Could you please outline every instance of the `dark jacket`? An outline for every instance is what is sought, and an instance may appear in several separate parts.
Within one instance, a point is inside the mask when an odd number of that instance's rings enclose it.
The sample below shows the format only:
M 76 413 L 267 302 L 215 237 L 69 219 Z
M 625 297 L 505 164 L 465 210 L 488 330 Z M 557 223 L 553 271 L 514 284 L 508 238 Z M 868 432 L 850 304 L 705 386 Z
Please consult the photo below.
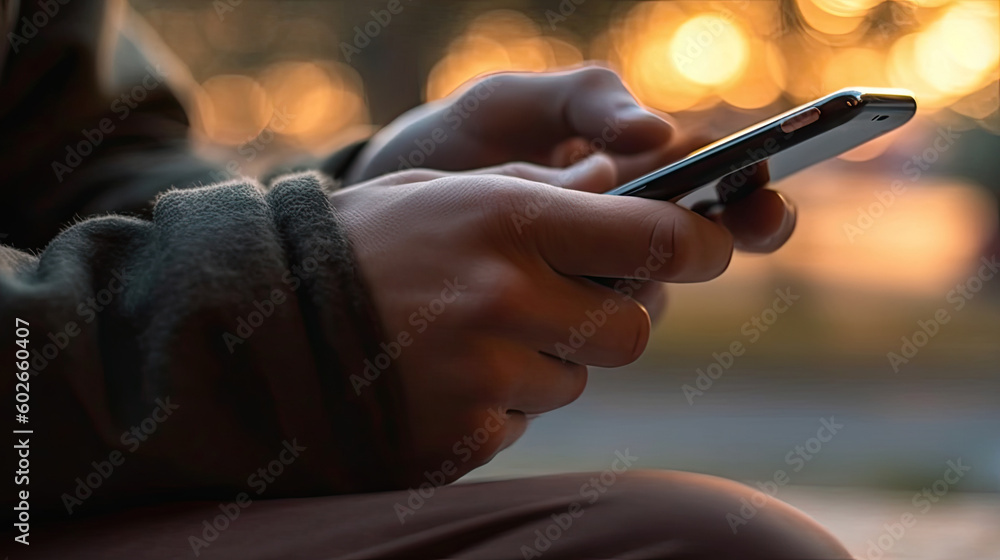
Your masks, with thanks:
M 8 413 L 7 430 L 32 430 L 12 436 L 7 465 L 27 458 L 28 468 L 7 496 L 7 513 L 27 490 L 32 521 L 163 499 L 219 498 L 232 501 L 239 492 L 275 497 L 365 491 L 398 487 L 406 455 L 398 383 L 391 370 L 358 391 L 352 383 L 382 339 L 375 313 L 327 193 L 354 150 L 335 155 L 316 171 L 287 176 L 265 187 L 248 177 L 211 186 L 220 169 L 190 152 L 182 83 L 157 87 L 123 119 L 115 99 L 165 64 L 143 54 L 133 28 L 115 29 L 105 2 L 34 1 L 3 5 L 2 24 L 8 38 L 0 87 L 0 235 L 0 352 L 4 369 L 1 400 Z

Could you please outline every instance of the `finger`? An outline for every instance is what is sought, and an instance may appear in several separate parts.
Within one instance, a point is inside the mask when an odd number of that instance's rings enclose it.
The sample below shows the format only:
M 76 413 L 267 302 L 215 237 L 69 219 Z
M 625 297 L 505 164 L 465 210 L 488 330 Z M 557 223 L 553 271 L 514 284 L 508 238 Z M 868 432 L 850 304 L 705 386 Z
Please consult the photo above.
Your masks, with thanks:
M 569 90 L 563 113 L 572 134 L 588 140 L 599 151 L 605 150 L 615 153 L 637 153 L 658 148 L 668 143 L 673 131 L 671 125 L 664 119 L 645 109 L 628 90 L 618 75 L 609 69 L 592 66 L 566 72 L 574 86 Z
M 590 192 L 604 192 L 614 187 L 617 183 L 617 173 L 613 162 L 607 155 L 595 154 L 566 168 L 552 168 L 524 162 L 517 162 L 460 173 L 423 169 L 412 169 L 386 175 L 350 188 L 373 187 L 389 187 L 430 181 L 444 177 L 459 175 L 498 175 L 519 178 L 569 189 Z
M 719 222 L 733 234 L 736 248 L 746 252 L 761 253 L 769 253 L 778 249 L 789 239 L 795 228 L 797 217 L 796 208 L 790 201 L 778 192 L 768 189 L 755 190 L 737 202 L 727 205 L 719 217 Z
M 528 350 L 521 347 L 512 352 L 525 352 L 523 360 L 518 360 L 521 365 L 515 377 L 517 381 L 512 390 L 509 408 L 531 415 L 546 413 L 568 405 L 579 398 L 586 386 L 589 371 L 585 365 L 561 360 L 545 354 Z
M 521 231 L 531 236 L 534 246 L 542 258 L 562 275 L 649 279 L 674 282 L 693 282 L 711 279 L 723 272 L 731 259 L 733 238 L 725 228 L 705 218 L 671 203 L 634 197 L 618 197 L 558 190 L 557 195 L 535 222 Z
M 594 154 L 564 169 L 554 168 L 520 162 L 472 171 L 466 174 L 494 174 L 525 179 L 530 181 L 543 183 L 567 189 L 595 193 L 600 193 L 612 189 L 617 183 L 617 171 L 611 158 L 602 154 Z
M 623 84 L 619 76 L 607 68 L 588 66 L 567 71 L 550 73 L 507 73 L 490 76 L 476 88 L 486 87 L 491 93 L 488 99 L 491 109 L 488 126 L 477 127 L 476 133 L 487 137 L 495 145 L 508 145 L 511 138 L 519 138 L 518 151 L 526 153 L 549 153 L 552 147 L 569 138 L 581 138 L 595 147 L 594 151 L 607 151 L 617 153 L 638 153 L 666 144 L 673 130 L 668 122 L 643 108 Z
M 584 139 L 579 137 L 573 137 L 562 141 L 552 148 L 547 164 L 553 167 L 568 167 L 588 157 L 594 153 L 594 147 Z
M 373 187 L 390 187 L 414 183 L 427 182 L 447 176 L 454 175 L 451 173 L 428 169 L 409 169 L 402 171 L 383 175 L 374 179 L 352 186 L 346 190 Z
M 515 410 L 528 415 L 539 414 L 560 408 L 576 400 L 584 389 L 587 381 L 587 367 L 571 362 L 562 362 L 526 346 L 522 342 L 503 337 L 490 337 L 473 343 L 473 349 L 480 358 L 482 366 L 475 376 L 470 376 L 467 394 L 478 400 L 474 405 L 495 410 Z
M 650 331 L 650 319 L 645 309 L 634 299 L 585 279 L 564 276 L 548 272 L 534 275 L 534 288 L 548 297 L 529 297 L 510 302 L 512 308 L 489 326 L 506 337 L 516 339 L 540 352 L 553 356 L 560 360 L 603 367 L 619 367 L 632 362 L 639 357 L 647 344 Z
M 676 128 L 669 142 L 655 149 L 639 154 L 612 154 L 614 160 L 619 173 L 619 180 L 621 184 L 635 179 L 676 161 L 703 147 L 711 142 L 713 138 L 706 131 L 699 129 L 687 130 Z

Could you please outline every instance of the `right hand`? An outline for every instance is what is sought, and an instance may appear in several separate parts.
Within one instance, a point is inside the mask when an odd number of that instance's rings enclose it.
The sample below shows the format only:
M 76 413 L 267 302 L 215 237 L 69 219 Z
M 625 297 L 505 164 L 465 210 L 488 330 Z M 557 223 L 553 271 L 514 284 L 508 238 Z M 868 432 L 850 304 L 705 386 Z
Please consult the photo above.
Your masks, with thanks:
M 597 154 L 567 169 L 551 169 L 529 164 L 511 164 L 466 175 L 414 169 L 391 175 L 332 194 L 332 201 L 347 232 L 381 320 L 386 341 L 408 340 L 394 365 L 402 384 L 409 430 L 418 456 L 412 472 L 439 471 L 448 460 L 458 468 L 452 480 L 484 463 L 523 434 L 530 417 L 567 405 L 580 395 L 587 381 L 587 366 L 615 367 L 633 362 L 645 348 L 652 328 L 646 306 L 655 307 L 661 290 L 657 282 L 618 283 L 632 298 L 583 277 L 636 278 L 667 282 L 699 282 L 716 277 L 727 268 L 733 249 L 733 237 L 723 226 L 670 202 L 594 194 L 616 186 L 616 169 L 609 157 Z

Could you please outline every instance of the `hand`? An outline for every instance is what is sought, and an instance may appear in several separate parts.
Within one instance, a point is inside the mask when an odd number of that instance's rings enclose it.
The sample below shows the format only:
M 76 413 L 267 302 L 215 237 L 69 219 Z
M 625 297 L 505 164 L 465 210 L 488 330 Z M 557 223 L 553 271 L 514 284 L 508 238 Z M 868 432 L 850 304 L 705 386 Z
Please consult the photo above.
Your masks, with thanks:
M 405 114 L 376 134 L 359 156 L 346 178 L 349 184 L 395 171 L 419 167 L 456 171 L 473 169 L 515 161 L 531 162 L 551 167 L 565 167 L 597 151 L 606 151 L 615 161 L 621 182 L 635 178 L 682 156 L 704 143 L 704 138 L 679 133 L 668 121 L 642 108 L 613 71 L 595 65 L 557 73 L 500 73 L 483 78 L 444 99 L 418 107 Z
M 700 282 L 716 277 L 728 266 L 734 238 L 723 226 L 672 203 L 637 198 L 596 195 L 617 183 L 617 168 L 607 155 L 594 155 L 567 169 L 550 169 L 528 164 L 511 164 L 465 176 L 418 169 L 390 175 L 331 195 L 372 295 L 388 341 L 398 341 L 402 347 L 396 365 L 407 408 L 406 422 L 418 454 L 412 470 L 417 485 L 426 472 L 443 472 L 449 482 L 484 463 L 523 434 L 529 418 L 575 401 L 586 385 L 588 365 L 611 367 L 629 364 L 643 352 L 652 324 L 642 299 L 660 291 L 658 282 Z M 740 234 L 752 237 L 773 236 L 784 218 L 758 222 Z M 653 283 L 618 281 L 620 293 L 582 277 L 649 278 Z

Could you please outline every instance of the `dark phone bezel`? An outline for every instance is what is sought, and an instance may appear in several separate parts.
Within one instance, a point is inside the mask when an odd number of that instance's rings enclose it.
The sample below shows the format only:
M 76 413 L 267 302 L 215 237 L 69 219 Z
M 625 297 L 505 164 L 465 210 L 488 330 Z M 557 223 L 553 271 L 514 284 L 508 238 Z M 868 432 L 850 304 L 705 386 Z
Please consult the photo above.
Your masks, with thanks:
M 694 191 L 731 173 L 758 163 L 776 154 L 858 119 L 865 120 L 868 134 L 858 138 L 857 146 L 899 127 L 912 117 L 916 109 L 916 102 L 912 95 L 904 90 L 864 88 L 848 88 L 795 108 L 708 145 L 678 161 L 607 192 L 611 195 L 634 196 L 663 200 L 672 200 Z M 813 108 L 818 108 L 820 112 L 818 120 L 790 132 L 783 131 L 781 126 L 788 118 Z M 895 114 L 906 118 L 894 118 L 875 121 L 866 117 L 873 113 Z

